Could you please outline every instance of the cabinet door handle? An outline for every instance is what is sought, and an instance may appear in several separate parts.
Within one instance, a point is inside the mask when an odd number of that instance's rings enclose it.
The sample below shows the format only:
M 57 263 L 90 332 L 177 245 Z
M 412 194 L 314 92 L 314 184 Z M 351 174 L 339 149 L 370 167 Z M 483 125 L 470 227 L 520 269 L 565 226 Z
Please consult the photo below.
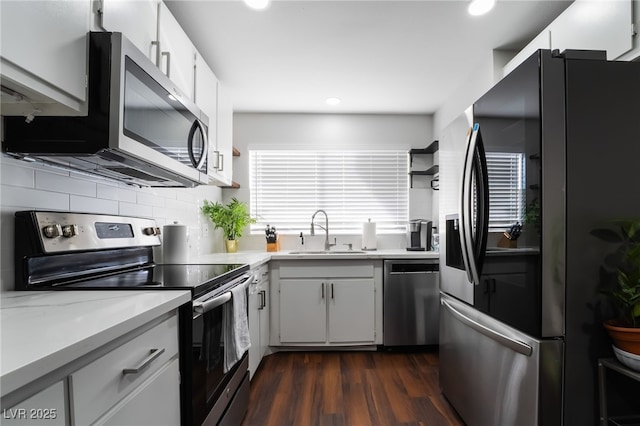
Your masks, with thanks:
M 260 301 L 260 305 L 258 309 L 261 310 L 265 308 L 266 306 L 266 292 L 267 291 L 263 290 L 258 293 L 259 294 L 261 299 Z
M 170 78 L 170 59 L 171 57 L 170 52 L 166 51 L 162 52 L 161 51 L 161 56 L 167 57 L 166 58 L 166 71 L 165 76 L 166 74 L 167 78 Z
M 151 42 L 151 46 L 156 48 L 155 57 L 155 63 L 156 67 L 160 68 L 160 56 L 161 52 L 160 45 L 160 41 L 156 40 L 155 40 Z
M 490 288 L 490 281 L 489 279 L 485 279 L 484 282 L 484 289 L 483 294 L 489 294 Z
M 492 286 L 491 291 L 493 293 L 497 292 L 496 291 L 496 279 L 494 278 L 492 278 L 491 281 Z
M 218 171 L 222 172 L 223 170 L 224 172 L 224 154 L 220 153 L 219 156 L 220 157 L 219 162 L 219 166 Z
M 334 286 L 332 282 L 331 285 L 331 299 L 334 299 Z
M 151 349 L 149 355 L 141 363 L 138 367 L 134 368 L 126 368 L 122 370 L 122 375 L 133 374 L 137 374 L 158 358 L 165 352 L 164 348 L 160 349 Z
M 321 283 L 321 296 L 323 300 L 325 297 L 325 283 L 323 283 L 325 282 Z

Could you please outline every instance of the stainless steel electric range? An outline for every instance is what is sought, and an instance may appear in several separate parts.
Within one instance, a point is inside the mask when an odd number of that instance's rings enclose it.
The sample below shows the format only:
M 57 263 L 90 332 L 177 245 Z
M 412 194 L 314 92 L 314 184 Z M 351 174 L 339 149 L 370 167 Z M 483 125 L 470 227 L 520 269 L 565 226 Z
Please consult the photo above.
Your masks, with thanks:
M 247 410 L 249 391 L 248 358 L 246 354 L 229 369 L 224 368 L 224 329 L 223 312 L 231 305 L 232 289 L 238 286 L 247 286 L 253 277 L 248 273 L 250 265 L 234 264 L 189 264 L 161 265 L 154 262 L 153 247 L 161 244 L 160 230 L 153 219 L 119 216 L 47 211 L 21 211 L 15 213 L 15 290 L 121 290 L 125 289 L 174 290 L 191 290 L 192 300 L 180 312 L 181 421 L 183 425 L 239 424 Z

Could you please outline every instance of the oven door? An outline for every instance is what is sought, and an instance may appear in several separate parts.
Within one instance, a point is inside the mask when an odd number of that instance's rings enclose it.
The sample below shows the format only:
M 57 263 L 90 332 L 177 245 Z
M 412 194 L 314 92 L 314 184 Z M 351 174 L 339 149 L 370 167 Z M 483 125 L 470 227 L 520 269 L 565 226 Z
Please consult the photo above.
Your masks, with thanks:
M 248 358 L 246 353 L 226 373 L 224 366 L 225 362 L 224 313 L 225 307 L 233 302 L 230 290 L 220 295 L 212 298 L 205 295 L 193 301 L 191 356 L 191 369 L 192 393 L 191 397 L 192 419 L 194 425 L 209 424 L 218 424 L 224 416 L 231 415 L 230 410 L 239 408 L 240 421 L 244 415 L 248 401 L 248 386 L 244 381 L 248 368 Z M 236 280 L 236 285 L 240 285 L 247 289 L 247 284 L 252 281 L 252 276 L 244 275 Z M 247 400 L 245 404 L 236 404 L 236 399 Z M 243 391 L 247 394 L 237 395 Z

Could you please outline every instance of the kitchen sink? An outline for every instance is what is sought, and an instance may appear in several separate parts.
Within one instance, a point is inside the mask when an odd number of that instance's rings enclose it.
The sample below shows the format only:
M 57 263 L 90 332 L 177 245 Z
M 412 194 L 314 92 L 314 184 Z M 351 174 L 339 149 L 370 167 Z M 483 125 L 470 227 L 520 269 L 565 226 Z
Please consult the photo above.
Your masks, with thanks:
M 290 251 L 289 254 L 361 254 L 366 252 L 359 250 L 329 250 L 331 251 L 319 250 L 316 251 L 312 250 L 304 250 L 300 251 Z

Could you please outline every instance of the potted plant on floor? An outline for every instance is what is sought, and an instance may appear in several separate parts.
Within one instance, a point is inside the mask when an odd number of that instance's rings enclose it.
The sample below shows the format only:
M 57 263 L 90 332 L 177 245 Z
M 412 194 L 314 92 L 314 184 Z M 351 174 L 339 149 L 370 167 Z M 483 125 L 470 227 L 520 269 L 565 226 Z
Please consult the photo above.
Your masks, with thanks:
M 640 218 L 631 219 L 614 222 L 612 227 L 593 230 L 591 234 L 603 241 L 617 245 L 617 249 L 605 257 L 601 270 L 602 287 L 601 291 L 610 299 L 617 313 L 616 317 L 606 321 L 604 325 L 614 342 L 614 346 L 632 354 L 640 355 Z
M 205 199 L 202 211 L 212 221 L 216 229 L 221 228 L 226 238 L 225 242 L 226 250 L 228 253 L 237 252 L 237 239 L 241 237 L 246 226 L 257 221 L 250 216 L 247 205 L 234 197 L 227 205 L 217 202 L 213 203 Z

